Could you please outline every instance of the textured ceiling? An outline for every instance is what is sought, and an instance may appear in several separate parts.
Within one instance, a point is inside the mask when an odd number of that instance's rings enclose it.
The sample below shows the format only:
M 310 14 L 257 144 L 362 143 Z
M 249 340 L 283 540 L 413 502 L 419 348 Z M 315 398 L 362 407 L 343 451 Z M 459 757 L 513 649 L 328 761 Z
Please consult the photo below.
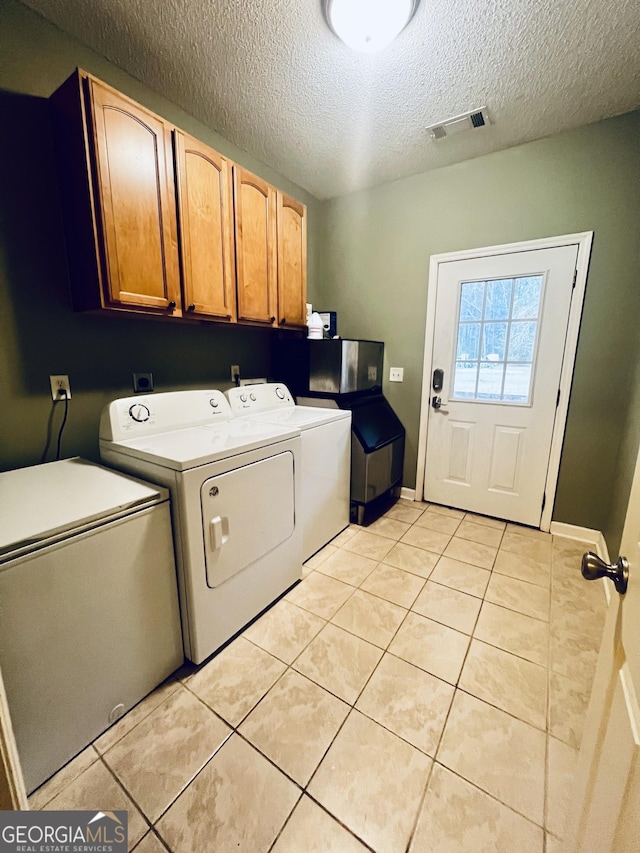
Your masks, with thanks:
M 487 153 L 632 110 L 640 104 L 640 3 L 632 0 L 423 0 L 409 26 L 389 48 L 374 56 L 352 52 L 334 37 L 324 21 L 318 0 L 94 0 L 31 0 L 26 4 L 239 146 L 319 198 L 327 198 Z M 424 127 L 486 104 L 493 125 L 444 140 L 431 140 Z

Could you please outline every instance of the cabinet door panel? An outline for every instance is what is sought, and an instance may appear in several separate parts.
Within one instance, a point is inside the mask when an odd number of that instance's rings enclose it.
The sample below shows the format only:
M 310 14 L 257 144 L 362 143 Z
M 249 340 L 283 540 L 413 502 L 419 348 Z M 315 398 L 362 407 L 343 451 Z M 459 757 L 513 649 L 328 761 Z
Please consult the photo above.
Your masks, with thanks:
M 275 316 L 276 234 L 276 193 L 273 187 L 245 170 L 235 166 L 234 175 L 238 319 L 271 324 Z
M 278 299 L 278 324 L 284 326 L 306 326 L 306 206 L 279 192 L 277 196 Z
M 109 301 L 153 308 L 165 309 L 178 299 L 178 276 L 175 202 L 172 191 L 173 173 L 170 155 L 171 147 L 170 131 L 162 121 L 107 87 L 89 80 L 97 174 L 97 182 L 104 242 L 104 261 Z
M 204 314 L 231 321 L 235 319 L 235 275 L 232 246 L 232 225 L 231 166 L 228 160 L 201 142 L 175 130 L 177 176 L 178 188 L 183 295 L 183 305 L 188 314 Z

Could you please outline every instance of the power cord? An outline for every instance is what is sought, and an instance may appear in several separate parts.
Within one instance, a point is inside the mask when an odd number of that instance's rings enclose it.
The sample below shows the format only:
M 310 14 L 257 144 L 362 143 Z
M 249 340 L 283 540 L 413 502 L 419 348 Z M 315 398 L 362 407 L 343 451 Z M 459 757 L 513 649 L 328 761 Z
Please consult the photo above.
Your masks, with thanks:
M 60 459 L 62 435 L 68 418 L 68 411 L 69 399 L 66 391 L 62 389 L 58 391 L 58 398 L 62 395 L 65 402 L 63 418 L 58 433 L 56 444 L 56 453 L 55 462 Z M 41 464 L 46 462 L 46 458 L 48 454 L 51 442 L 53 429 L 53 425 L 56 403 L 60 402 L 60 399 L 53 400 L 47 424 L 46 443 L 40 461 Z
M 64 394 L 64 404 L 65 402 L 63 419 L 60 427 L 57 440 L 56 457 L 56 461 L 60 460 L 61 445 L 62 435 L 67 421 L 68 415 L 68 409 L 69 401 L 67 393 L 64 389 L 58 392 Z

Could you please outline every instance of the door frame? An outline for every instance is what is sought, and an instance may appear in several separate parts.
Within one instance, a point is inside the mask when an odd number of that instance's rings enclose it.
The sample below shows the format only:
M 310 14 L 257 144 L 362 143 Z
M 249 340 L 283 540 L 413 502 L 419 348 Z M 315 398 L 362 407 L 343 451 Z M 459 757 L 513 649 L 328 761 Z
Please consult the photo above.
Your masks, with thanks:
M 577 245 L 576 277 L 571 300 L 560 379 L 560 395 L 554 423 L 545 488 L 546 500 L 540 523 L 540 530 L 549 531 L 552 517 L 559 471 L 562 446 L 567 420 L 570 394 L 589 264 L 594 232 L 588 231 L 578 233 L 433 255 L 430 259 L 428 283 L 424 352 L 416 478 L 415 500 L 423 500 L 425 466 L 433 364 L 433 343 L 435 323 L 437 285 L 441 264 L 499 255 Z
M 1 670 L 0 671 L 0 810 L 29 810 L 28 802 L 16 743 L 11 721 Z

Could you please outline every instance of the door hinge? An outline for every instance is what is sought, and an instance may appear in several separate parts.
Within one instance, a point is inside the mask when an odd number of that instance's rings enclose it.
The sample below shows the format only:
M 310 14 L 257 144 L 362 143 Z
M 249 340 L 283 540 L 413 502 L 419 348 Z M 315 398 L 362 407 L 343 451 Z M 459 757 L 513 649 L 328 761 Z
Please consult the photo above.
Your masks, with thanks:
M 559 405 L 561 395 L 561 391 L 559 388 L 558 390 L 556 404 L 556 409 Z
M 573 278 L 572 289 L 575 289 L 577 278 L 577 270 L 578 269 L 574 270 L 574 274 Z
M 546 504 L 546 493 L 547 492 L 543 493 L 542 506 L 542 510 L 543 512 Z

